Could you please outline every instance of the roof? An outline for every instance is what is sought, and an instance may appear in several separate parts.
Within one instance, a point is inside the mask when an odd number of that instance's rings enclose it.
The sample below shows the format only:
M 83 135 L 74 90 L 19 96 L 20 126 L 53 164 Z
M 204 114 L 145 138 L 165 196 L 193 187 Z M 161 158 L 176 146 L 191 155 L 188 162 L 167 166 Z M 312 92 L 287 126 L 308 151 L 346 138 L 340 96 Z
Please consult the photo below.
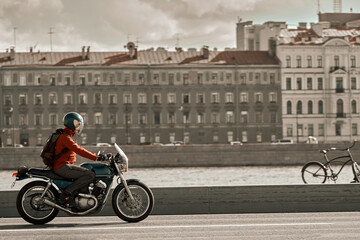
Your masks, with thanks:
M 278 65 L 279 61 L 276 57 L 270 56 L 267 51 L 208 51 L 208 57 L 205 56 L 202 51 L 191 50 L 187 51 L 146 50 L 141 50 L 132 55 L 128 51 L 118 52 L 91 52 L 87 53 L 77 52 L 17 52 L 12 55 L 9 53 L 0 53 L 0 66 L 88 66 L 126 66 L 149 65 L 188 65 L 190 64 L 201 65 Z

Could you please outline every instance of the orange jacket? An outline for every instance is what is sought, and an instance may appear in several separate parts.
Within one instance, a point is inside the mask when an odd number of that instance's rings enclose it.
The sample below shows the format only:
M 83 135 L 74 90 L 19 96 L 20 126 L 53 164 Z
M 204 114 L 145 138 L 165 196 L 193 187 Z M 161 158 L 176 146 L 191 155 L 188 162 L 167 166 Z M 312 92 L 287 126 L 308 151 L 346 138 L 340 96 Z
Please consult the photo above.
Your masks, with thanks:
M 74 164 L 76 161 L 76 154 L 88 159 L 95 160 L 97 159 L 97 155 L 88 151 L 85 149 L 79 146 L 73 139 L 74 132 L 67 128 L 64 128 L 64 131 L 69 134 L 63 134 L 58 137 L 56 144 L 55 155 L 59 154 L 64 148 L 68 148 L 69 150 L 65 153 L 60 156 L 55 162 L 53 167 L 53 171 L 55 171 L 63 166 L 67 164 Z

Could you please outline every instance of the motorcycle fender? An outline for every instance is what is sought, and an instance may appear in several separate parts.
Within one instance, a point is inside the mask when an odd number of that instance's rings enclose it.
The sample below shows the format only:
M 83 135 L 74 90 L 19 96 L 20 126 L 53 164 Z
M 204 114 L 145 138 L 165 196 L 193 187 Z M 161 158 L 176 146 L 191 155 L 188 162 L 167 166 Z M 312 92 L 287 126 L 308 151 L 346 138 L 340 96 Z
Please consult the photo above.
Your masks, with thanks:
M 135 182 L 140 182 L 140 180 L 138 179 L 128 179 L 126 180 L 127 184 Z M 118 184 L 117 187 L 113 190 L 116 191 L 114 190 L 118 188 L 122 188 L 123 187 L 123 183 Z

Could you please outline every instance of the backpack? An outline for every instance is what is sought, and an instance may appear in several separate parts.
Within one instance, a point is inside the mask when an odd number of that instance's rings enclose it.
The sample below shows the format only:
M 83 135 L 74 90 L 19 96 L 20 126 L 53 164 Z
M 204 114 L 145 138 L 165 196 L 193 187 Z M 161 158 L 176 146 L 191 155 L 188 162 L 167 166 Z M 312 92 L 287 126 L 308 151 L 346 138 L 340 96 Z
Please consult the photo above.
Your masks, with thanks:
M 62 129 L 57 129 L 55 133 L 54 133 L 48 138 L 40 155 L 42 158 L 45 165 L 51 168 L 53 167 L 54 163 L 61 155 L 65 153 L 69 150 L 68 148 L 64 148 L 59 154 L 55 155 L 55 153 L 56 143 L 59 136 L 63 134 L 68 134 Z

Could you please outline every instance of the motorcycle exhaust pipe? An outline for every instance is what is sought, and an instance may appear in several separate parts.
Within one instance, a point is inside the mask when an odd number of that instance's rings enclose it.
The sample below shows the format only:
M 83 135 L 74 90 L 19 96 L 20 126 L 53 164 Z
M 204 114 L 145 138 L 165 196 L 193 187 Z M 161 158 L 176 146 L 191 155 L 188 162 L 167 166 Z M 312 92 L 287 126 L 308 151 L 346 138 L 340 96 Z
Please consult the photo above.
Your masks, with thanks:
M 87 214 L 91 211 L 95 209 L 98 205 L 98 204 L 97 200 L 93 208 L 90 209 L 86 211 L 82 212 L 74 212 L 68 209 L 58 205 L 55 203 L 47 199 L 44 199 L 44 202 L 45 204 L 55 208 L 59 210 L 61 210 L 67 213 L 74 215 L 82 216 Z

